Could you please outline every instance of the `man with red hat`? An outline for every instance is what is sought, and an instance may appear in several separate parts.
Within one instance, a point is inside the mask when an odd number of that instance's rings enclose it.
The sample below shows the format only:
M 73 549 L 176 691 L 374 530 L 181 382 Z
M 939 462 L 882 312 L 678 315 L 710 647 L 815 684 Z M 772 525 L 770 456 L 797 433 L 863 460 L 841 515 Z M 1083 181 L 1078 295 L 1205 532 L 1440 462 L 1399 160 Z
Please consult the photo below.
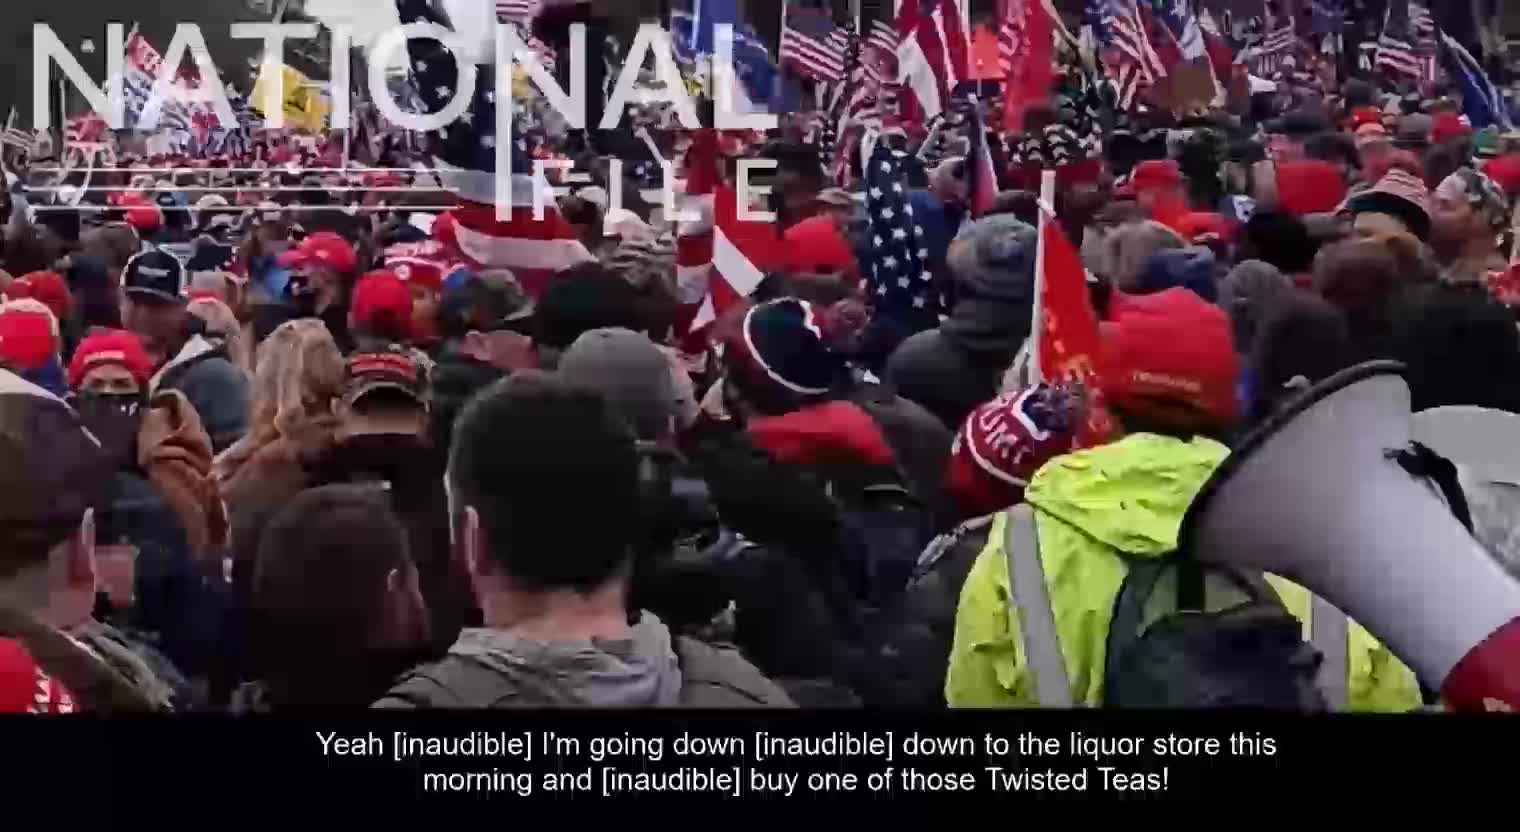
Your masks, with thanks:
M 323 321 L 344 353 L 354 349 L 354 341 L 349 329 L 349 309 L 351 292 L 358 272 L 358 257 L 352 244 L 336 233 L 323 231 L 309 235 L 294 248 L 279 256 L 277 264 L 291 269 L 293 275 L 290 291 L 294 298 L 298 317 L 316 317 Z
M 1118 195 L 1122 197 L 1131 197 L 1154 219 L 1173 228 L 1188 211 L 1186 192 L 1186 183 L 1177 162 L 1172 160 L 1147 160 L 1137 165 L 1130 178 L 1119 190 Z

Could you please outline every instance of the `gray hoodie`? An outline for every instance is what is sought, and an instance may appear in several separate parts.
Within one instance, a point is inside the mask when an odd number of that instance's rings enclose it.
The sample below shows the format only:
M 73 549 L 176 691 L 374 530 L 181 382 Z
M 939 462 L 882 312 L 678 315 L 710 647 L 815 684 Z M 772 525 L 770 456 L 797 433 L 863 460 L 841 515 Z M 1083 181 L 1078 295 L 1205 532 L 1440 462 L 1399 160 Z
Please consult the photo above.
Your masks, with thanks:
M 721 707 L 790 706 L 787 696 L 732 649 L 717 648 L 684 638 L 673 639 L 668 629 L 656 616 L 645 612 L 626 639 L 552 642 L 524 639 L 493 629 L 465 629 L 443 660 L 408 673 L 375 707 L 385 708 L 616 707 Z

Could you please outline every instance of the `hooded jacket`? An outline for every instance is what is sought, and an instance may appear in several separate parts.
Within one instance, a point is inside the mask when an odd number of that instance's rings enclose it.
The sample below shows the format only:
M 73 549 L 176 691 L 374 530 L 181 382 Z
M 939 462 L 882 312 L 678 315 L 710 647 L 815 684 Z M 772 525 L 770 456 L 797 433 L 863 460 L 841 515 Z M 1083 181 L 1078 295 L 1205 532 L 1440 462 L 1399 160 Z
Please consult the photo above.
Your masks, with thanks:
M 212 445 L 196 410 L 182 393 L 167 389 L 153 397 L 144 413 L 137 444 L 138 464 L 179 518 L 193 557 L 200 559 L 212 554 L 225 542 L 227 531 L 225 511 L 212 474 Z
M 948 430 L 960 425 L 976 406 L 996 396 L 1003 372 L 1010 366 L 1028 334 L 1031 317 L 1031 300 L 1027 295 L 1015 298 L 979 296 L 963 292 L 950 317 L 936 329 L 921 332 L 904 340 L 886 361 L 885 379 L 903 396 L 930 411 Z
M 491 629 L 466 629 L 441 661 L 413 670 L 374 706 L 384 708 L 619 707 L 626 708 L 675 707 L 739 708 L 744 707 L 790 707 L 788 696 L 734 651 L 714 647 L 682 637 L 674 638 L 659 618 L 645 612 L 626 639 L 552 642 L 529 640 Z
M 1071 682 L 1074 701 L 1091 706 L 1102 703 L 1108 631 L 1113 608 L 1127 571 L 1124 558 L 1159 558 L 1174 551 L 1186 509 L 1229 451 L 1222 445 L 1202 437 L 1188 442 L 1152 434 L 1133 434 L 1113 444 L 1060 457 L 1039 470 L 1026 490 L 1026 501 L 1035 508 L 1041 555 L 1056 630 Z M 1004 548 L 1007 513 L 999 514 L 961 592 L 945 689 L 946 699 L 951 706 L 1036 706 L 1038 701 L 1017 623 L 1010 620 L 1008 571 Z M 1348 706 L 1357 711 L 1404 711 L 1420 707 L 1421 698 L 1414 674 L 1355 622 L 1350 622 L 1348 638 Z M 1275 576 L 1267 576 L 1291 614 L 1306 622 L 1311 599 L 1307 591 Z
M 229 447 L 247 431 L 250 412 L 249 379 L 227 358 L 223 346 L 197 333 L 189 339 L 177 354 L 154 375 L 150 382 L 150 392 L 155 394 L 164 390 L 179 390 L 195 408 L 212 441 L 213 450 L 219 452 Z

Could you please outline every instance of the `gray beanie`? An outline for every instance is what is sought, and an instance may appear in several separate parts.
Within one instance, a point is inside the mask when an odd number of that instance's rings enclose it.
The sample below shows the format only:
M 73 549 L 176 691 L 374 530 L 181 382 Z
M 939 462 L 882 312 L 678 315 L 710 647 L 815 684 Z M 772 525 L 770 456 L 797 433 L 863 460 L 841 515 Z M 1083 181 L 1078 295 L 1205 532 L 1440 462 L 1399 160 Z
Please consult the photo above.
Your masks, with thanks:
M 1026 301 L 1032 296 L 1038 235 L 1036 229 L 1009 214 L 998 214 L 979 219 L 961 231 L 949 248 L 947 263 L 962 293 L 977 297 L 1014 302 Z
M 555 372 L 569 383 L 600 394 L 607 400 L 641 440 L 652 441 L 671 431 L 673 417 L 677 414 L 678 397 L 668 359 L 647 336 L 624 329 L 604 328 L 589 331 L 581 335 L 562 356 Z
M 1258 260 L 1246 260 L 1235 266 L 1219 285 L 1219 304 L 1231 318 L 1237 352 L 1249 356 L 1254 345 L 1257 331 L 1274 301 L 1292 289 L 1292 283 L 1274 265 Z

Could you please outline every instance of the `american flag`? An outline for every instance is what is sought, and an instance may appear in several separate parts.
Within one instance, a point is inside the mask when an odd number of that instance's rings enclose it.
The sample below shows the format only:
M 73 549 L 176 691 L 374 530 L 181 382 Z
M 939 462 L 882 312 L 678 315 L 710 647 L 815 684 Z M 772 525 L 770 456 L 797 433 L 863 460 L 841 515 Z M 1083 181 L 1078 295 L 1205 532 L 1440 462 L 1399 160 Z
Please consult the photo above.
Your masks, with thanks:
M 1165 77 L 1166 71 L 1149 38 L 1146 27 L 1135 0 L 1091 0 L 1088 13 L 1106 72 L 1117 89 L 1120 109 L 1129 109 L 1141 93 Z
M 1415 51 L 1412 22 L 1414 6 L 1407 7 L 1409 15 L 1395 15 L 1394 4 L 1390 4 L 1385 14 L 1385 20 L 1382 34 L 1379 40 L 1375 66 L 1378 70 L 1416 80 L 1425 78 L 1425 63 Z
M 477 75 L 469 109 L 434 140 L 435 163 L 445 184 L 459 195 L 460 205 L 435 225 L 434 236 L 454 249 L 475 268 L 501 268 L 511 270 L 529 295 L 538 296 L 558 271 L 593 259 L 570 225 L 562 219 L 552 199 L 545 197 L 543 219 L 535 219 L 534 190 L 542 184 L 534 178 L 528 149 L 520 128 L 513 130 L 509 171 L 497 171 L 496 144 L 509 139 L 496 135 L 495 79 L 490 71 L 480 71 Z M 440 42 L 418 38 L 408 43 L 412 80 L 423 103 L 431 111 L 439 111 L 447 104 L 460 80 L 454 56 Z M 396 0 L 400 23 L 441 22 L 427 0 Z M 496 219 L 496 182 L 498 175 L 510 178 L 512 209 L 510 220 Z
M 844 74 L 850 48 L 850 35 L 846 30 L 835 25 L 832 19 L 820 9 L 807 8 L 787 10 L 781 35 L 779 55 L 783 64 L 792 66 L 803 76 L 826 82 L 838 82 Z
M 872 246 L 867 279 L 868 295 L 878 315 L 906 324 L 936 325 L 942 303 L 930 267 L 924 230 L 915 217 L 906 183 L 909 179 L 909 165 L 917 162 L 905 153 L 891 149 L 886 142 L 877 142 L 866 166 L 866 193 Z
M 878 20 L 873 22 L 861 48 L 860 62 L 867 80 L 879 84 L 897 80 L 897 52 L 900 39 L 891 24 L 885 21 Z
M 717 130 L 701 129 L 694 136 L 686 158 L 687 206 L 699 219 L 682 221 L 677 228 L 676 245 L 678 300 L 682 304 L 689 331 L 700 330 L 757 289 L 766 272 L 784 268 L 787 253 L 775 224 L 740 219 L 737 191 L 719 180 L 718 151 L 721 142 Z
M 1274 18 L 1269 15 L 1267 35 L 1251 62 L 1254 73 L 1264 77 L 1273 75 L 1282 67 L 1285 58 L 1291 55 L 1297 44 L 1296 23 L 1293 14 L 1283 14 Z
M 515 23 L 526 26 L 536 17 L 542 6 L 542 0 L 496 0 L 495 4 L 497 19 L 502 22 Z

